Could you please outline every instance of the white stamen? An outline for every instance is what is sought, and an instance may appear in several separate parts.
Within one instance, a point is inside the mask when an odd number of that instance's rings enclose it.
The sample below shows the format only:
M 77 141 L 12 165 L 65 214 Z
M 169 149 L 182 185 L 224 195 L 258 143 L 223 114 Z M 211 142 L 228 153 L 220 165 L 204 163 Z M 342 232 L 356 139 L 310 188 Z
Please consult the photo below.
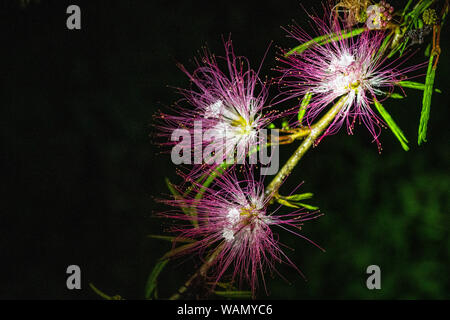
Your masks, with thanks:
M 240 213 L 238 209 L 236 208 L 231 208 L 228 212 L 226 218 L 227 225 L 224 229 L 222 233 L 223 238 L 228 241 L 230 241 L 234 240 L 234 228 L 235 224 L 239 222 L 240 218 Z
M 205 118 L 218 118 L 222 113 L 224 106 L 222 100 L 219 99 L 219 100 L 208 106 L 207 107 L 205 110 L 205 115 L 204 113 Z

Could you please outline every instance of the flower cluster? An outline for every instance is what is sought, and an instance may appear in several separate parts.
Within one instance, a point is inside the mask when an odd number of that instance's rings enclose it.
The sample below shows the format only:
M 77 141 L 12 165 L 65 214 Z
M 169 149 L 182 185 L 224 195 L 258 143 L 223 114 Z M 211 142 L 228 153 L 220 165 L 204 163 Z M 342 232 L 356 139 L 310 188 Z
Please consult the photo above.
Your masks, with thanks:
M 257 284 L 257 274 L 264 275 L 263 271 L 266 267 L 274 271 L 274 262 L 284 261 L 296 268 L 279 247 L 277 239 L 270 228 L 276 225 L 284 229 L 291 227 L 290 231 L 302 237 L 298 232 L 301 222 L 318 216 L 316 210 L 312 213 L 299 209 L 291 213 L 282 215 L 274 215 L 275 211 L 269 212 L 267 207 L 273 199 L 274 193 L 265 195 L 263 182 L 255 178 L 253 165 L 245 164 L 238 170 L 245 179 L 239 180 L 235 165 L 216 179 L 211 187 L 205 188 L 202 183 L 218 165 L 225 161 L 229 153 L 225 153 L 213 164 L 204 163 L 197 165 L 187 174 L 181 173 L 184 181 L 190 181 L 194 186 L 183 199 L 163 201 L 179 209 L 161 215 L 180 221 L 192 221 L 195 225 L 190 224 L 172 227 L 171 231 L 183 238 L 195 239 L 195 244 L 181 254 L 196 252 L 201 255 L 221 245 L 221 251 L 214 263 L 216 267 L 215 282 L 219 280 L 227 269 L 232 269 L 232 283 L 238 275 L 240 284 L 245 278 L 251 286 L 254 295 Z M 214 147 L 225 142 L 225 148 L 241 156 L 246 154 L 253 148 L 259 145 L 259 131 L 273 121 L 278 116 L 273 112 L 263 113 L 267 100 L 267 86 L 260 79 L 257 72 L 250 68 L 247 59 L 235 56 L 231 40 L 225 42 L 225 57 L 219 58 L 205 52 L 193 73 L 188 72 L 184 66 L 179 66 L 191 81 L 193 87 L 189 89 L 179 89 L 185 98 L 177 104 L 174 114 L 159 114 L 164 124 L 159 126 L 164 136 L 168 136 L 178 129 L 184 129 L 195 134 L 200 127 L 200 135 L 207 138 L 193 142 L 193 150 Z M 220 60 L 225 61 L 226 73 L 220 67 Z M 185 215 L 186 210 L 194 210 L 196 215 Z M 189 105 L 181 108 L 180 103 Z M 186 191 L 180 188 L 179 193 Z
M 269 141 L 273 145 L 305 138 L 298 149 L 268 186 L 255 173 L 256 167 L 248 161 L 249 154 L 261 147 L 260 133 L 274 123 L 280 114 L 268 110 L 268 86 L 251 67 L 246 58 L 235 55 L 231 40 L 225 41 L 225 57 L 216 57 L 205 50 L 192 74 L 184 66 L 178 65 L 192 83 L 189 89 L 178 89 L 183 97 L 173 108 L 172 114 L 160 113 L 159 134 L 168 140 L 165 144 L 174 147 L 179 145 L 175 131 L 184 130 L 189 136 L 183 136 L 182 145 L 192 147 L 189 152 L 202 155 L 206 150 L 214 162 L 196 161 L 189 173 L 179 172 L 185 182 L 180 186 L 169 185 L 175 198 L 161 201 L 175 208 L 160 215 L 175 222 L 169 229 L 179 239 L 186 239 L 191 243 L 182 250 L 177 250 L 177 255 L 196 254 L 204 258 L 202 277 L 211 277 L 216 284 L 231 270 L 231 283 L 250 284 L 254 297 L 259 277 L 264 281 L 265 270 L 275 271 L 275 263 L 284 262 L 299 270 L 281 249 L 278 237 L 272 229 L 277 227 L 306 239 L 299 231 L 303 222 L 319 217 L 317 208 L 301 203 L 312 194 L 282 196 L 278 192 L 281 185 L 309 147 L 324 137 L 337 132 L 345 123 L 349 134 L 353 133 L 356 121 L 364 124 L 381 150 L 379 139 L 381 128 L 387 126 L 398 136 L 402 134 L 380 103 L 393 93 L 394 86 L 410 78 L 408 74 L 422 66 L 401 67 L 405 59 L 388 60 L 385 50 L 386 33 L 374 29 L 383 29 L 392 17 L 394 8 L 384 1 L 368 7 L 369 1 L 356 5 L 358 18 L 361 8 L 367 9 L 367 23 L 376 27 L 363 28 L 354 33 L 345 29 L 337 11 L 325 12 L 326 19 L 309 15 L 317 34 L 313 37 L 296 25 L 287 31 L 289 36 L 299 42 L 299 47 L 281 53 L 279 72 L 280 95 L 270 101 L 276 104 L 294 100 L 296 105 L 281 114 L 295 116 L 295 120 L 281 130 L 292 135 Z M 276 203 L 296 209 L 289 213 L 277 214 L 281 206 L 276 209 L 270 208 Z M 353 1 L 341 1 L 334 8 L 354 8 Z M 231 166 L 226 165 L 230 155 L 238 159 Z M 209 152 L 223 148 L 226 152 Z
M 264 281 L 264 271 L 275 271 L 274 262 L 285 262 L 302 274 L 292 261 L 283 253 L 271 228 L 278 227 L 310 241 L 299 233 L 302 223 L 315 218 L 319 216 L 318 212 L 310 212 L 298 210 L 285 214 L 276 214 L 278 210 L 269 211 L 268 207 L 274 195 L 265 196 L 263 181 L 255 176 L 252 168 L 245 166 L 242 173 L 244 177 L 240 179 L 235 171 L 228 171 L 215 181 L 214 185 L 205 189 L 200 183 L 195 186 L 198 191 L 203 189 L 204 194 L 202 198 L 188 197 L 182 199 L 166 200 L 165 203 L 178 209 L 162 213 L 164 217 L 182 221 L 193 222 L 198 226 L 194 227 L 190 224 L 179 224 L 171 227 L 171 231 L 178 234 L 180 238 L 195 240 L 194 244 L 181 253 L 188 254 L 196 253 L 201 255 L 205 252 L 220 248 L 220 252 L 212 266 L 216 271 L 213 277 L 214 284 L 219 282 L 227 270 L 232 270 L 231 282 L 238 281 L 240 285 L 246 280 L 251 285 L 253 296 L 258 285 L 257 277 L 258 273 Z M 191 215 L 186 215 L 179 208 L 193 211 Z

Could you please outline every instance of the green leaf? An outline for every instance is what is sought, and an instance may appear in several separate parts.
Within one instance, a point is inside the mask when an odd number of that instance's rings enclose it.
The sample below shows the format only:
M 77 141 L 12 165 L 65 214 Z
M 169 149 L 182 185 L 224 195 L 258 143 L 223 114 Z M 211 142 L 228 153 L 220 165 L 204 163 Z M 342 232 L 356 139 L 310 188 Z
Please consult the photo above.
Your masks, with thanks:
M 432 47 L 431 43 L 429 43 L 426 48 L 424 54 L 427 58 L 428 57 L 430 56 L 431 49 L 431 45 Z
M 167 186 L 170 191 L 174 197 L 175 200 L 181 201 L 181 205 L 180 207 L 183 212 L 184 213 L 189 216 L 196 216 L 196 213 L 194 212 L 185 205 L 184 199 L 182 196 L 176 189 L 167 177 L 166 176 L 165 181 Z M 192 219 L 191 221 L 194 226 L 198 228 L 198 224 L 197 219 Z
M 159 275 L 169 261 L 169 259 L 165 259 L 163 260 L 159 260 L 153 269 L 148 278 L 145 287 L 145 298 L 147 299 L 151 299 L 152 295 L 152 293 L 156 290 L 157 284 L 157 280 Z
M 170 258 L 179 253 L 189 248 L 195 244 L 195 242 L 189 243 L 178 247 L 171 250 L 165 254 L 158 260 L 147 279 L 145 287 L 145 299 L 151 299 L 154 292 L 153 297 L 156 297 L 157 280 L 159 275 L 166 265 L 170 260 Z
M 225 162 L 213 170 L 207 178 L 202 184 L 201 189 L 200 189 L 195 197 L 196 200 L 200 200 L 203 196 L 203 195 L 206 190 L 216 178 L 222 175 L 230 165 Z
M 424 90 L 425 86 L 425 84 L 417 82 L 411 81 L 400 81 L 396 83 L 396 84 L 403 87 L 415 89 L 420 90 Z
M 449 7 L 448 2 L 446 2 L 444 11 L 442 15 L 440 21 L 441 19 L 441 29 L 443 25 L 447 16 L 449 9 Z
M 298 202 L 297 204 L 300 206 L 306 208 L 304 209 L 313 210 L 318 210 L 319 208 L 320 207 L 310 205 L 308 204 Z
M 409 39 L 410 38 L 406 38 L 404 41 L 399 44 L 396 45 L 390 52 L 387 57 L 387 58 L 391 58 L 394 54 L 400 50 L 402 52 L 406 49 Z
M 406 13 L 413 1 L 409 0 L 405 7 L 404 7 L 403 11 L 401 15 L 404 19 L 400 26 L 402 29 L 402 34 L 407 34 L 407 32 L 413 29 L 418 29 L 422 23 L 420 18 L 424 11 L 431 5 L 432 5 L 435 0 L 421 0 L 417 1 L 414 7 L 407 13 Z M 388 58 L 392 57 L 396 52 L 400 50 L 399 55 L 402 56 L 408 46 L 409 37 L 405 36 L 406 38 L 401 44 L 396 46 L 390 53 L 388 56 Z
M 299 202 L 293 202 L 283 199 L 279 198 L 278 197 L 277 202 L 285 206 L 299 209 L 300 208 L 302 207 L 307 209 L 310 210 L 318 210 L 319 208 L 315 206 L 314 206 Z
M 393 34 L 388 34 L 390 35 L 386 36 L 384 40 L 383 41 L 383 42 L 378 51 L 379 54 L 383 54 L 390 42 L 392 35 Z
M 101 297 L 106 300 L 125 300 L 119 295 L 110 296 L 106 294 L 99 289 L 95 287 L 93 283 L 89 283 L 90 288 L 98 295 Z
M 295 201 L 299 201 L 312 198 L 313 197 L 313 193 L 305 193 L 301 194 L 297 194 L 284 197 L 283 198 L 287 200 Z
M 389 98 L 398 99 L 402 99 L 405 97 L 402 95 L 397 93 L 393 93 L 389 95 Z
M 422 20 L 422 19 L 419 18 L 417 21 L 418 21 L 418 28 L 421 29 L 423 28 L 423 24 L 424 24 Z
M 400 81 L 396 83 L 398 85 L 406 88 L 410 88 L 420 90 L 425 90 L 425 88 L 426 84 L 412 81 Z M 438 93 L 442 93 L 443 92 L 439 89 L 435 88 L 434 91 Z
M 188 249 L 193 246 L 196 242 L 192 242 L 175 248 L 171 250 L 165 254 L 163 256 L 160 260 L 163 260 L 168 259 L 185 250 Z
M 309 92 L 307 92 L 303 98 L 299 109 L 298 116 L 298 121 L 300 125 L 301 125 L 303 117 L 304 117 L 306 111 L 306 107 L 308 106 L 312 96 L 313 95 Z
M 418 137 L 418 143 L 420 146 L 422 142 L 426 142 L 427 126 L 429 120 L 429 116 L 431 104 L 431 100 L 436 70 L 433 66 L 435 54 L 431 54 L 429 61 L 425 83 L 425 86 L 423 95 L 421 115 L 419 124 Z
M 366 30 L 365 28 L 359 28 L 351 30 L 342 32 L 338 34 L 333 33 L 317 37 L 294 48 L 287 52 L 284 56 L 288 56 L 294 54 L 294 53 L 299 54 L 306 50 L 313 45 L 316 44 L 322 45 L 331 42 L 341 39 L 345 39 L 348 38 L 353 37 L 360 34 Z
M 405 15 L 405 22 L 407 25 L 409 30 L 413 24 L 417 29 L 418 25 L 418 21 L 423 12 L 436 0 L 420 0 L 409 13 Z M 410 3 L 408 3 L 407 7 L 408 7 Z M 404 11 L 405 13 L 406 9 L 406 7 Z
M 289 201 L 283 199 L 279 199 L 278 197 L 277 202 L 285 206 L 295 208 L 299 208 L 301 207 L 297 205 L 297 204 L 289 202 Z
M 405 16 L 406 12 L 411 4 L 412 2 L 412 0 L 408 0 L 408 2 L 405 6 L 401 15 L 401 16 Z
M 247 299 L 251 298 L 251 292 L 249 291 L 214 291 L 215 294 L 221 297 L 227 298 L 242 299 Z
M 374 102 L 375 106 L 380 114 L 386 122 L 391 130 L 397 138 L 405 151 L 409 150 L 408 144 L 407 146 L 408 141 L 404 135 L 401 129 L 399 128 L 390 115 L 382 105 L 376 98 L 374 98 Z

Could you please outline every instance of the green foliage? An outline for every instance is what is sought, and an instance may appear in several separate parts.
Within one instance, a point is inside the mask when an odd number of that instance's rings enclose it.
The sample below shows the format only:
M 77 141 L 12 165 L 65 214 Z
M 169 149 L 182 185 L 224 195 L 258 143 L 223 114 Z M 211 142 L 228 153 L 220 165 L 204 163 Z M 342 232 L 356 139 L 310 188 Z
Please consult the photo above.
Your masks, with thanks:
M 407 27 L 407 30 L 409 30 L 414 26 L 415 28 L 419 28 L 419 19 L 421 22 L 421 18 L 423 14 L 435 0 L 422 0 L 417 3 L 409 13 L 404 15 L 404 23 Z
M 145 287 L 145 298 L 148 299 L 157 298 L 157 290 L 156 292 L 157 284 L 157 280 L 160 274 L 172 257 L 181 252 L 193 246 L 196 242 L 191 242 L 186 244 L 172 249 L 162 256 L 157 262 L 148 277 Z
M 279 195 L 276 199 L 278 203 L 285 206 L 299 209 L 300 208 L 304 208 L 310 210 L 318 210 L 319 208 L 315 206 L 314 206 L 301 202 L 300 201 L 312 198 L 314 194 L 310 193 L 304 193 L 302 194 L 298 194 L 287 196 L 283 196 Z
M 309 91 L 304 97 L 302 100 L 299 110 L 298 115 L 298 121 L 301 126 L 302 121 L 306 111 L 306 107 L 308 106 L 311 99 L 312 95 Z
M 410 88 L 420 90 L 425 90 L 426 84 L 412 81 L 400 81 L 396 83 L 398 84 L 396 85 L 406 88 Z M 442 93 L 442 91 L 440 89 L 436 88 L 433 90 L 438 93 Z
M 435 55 L 433 52 L 430 56 L 428 66 L 425 83 L 424 91 L 423 95 L 421 115 L 419 124 L 418 137 L 418 143 L 419 145 L 424 142 L 426 142 L 427 128 L 427 124 L 428 124 L 431 105 L 431 100 L 436 70 L 433 66 Z
M 96 287 L 93 283 L 89 283 L 90 288 L 94 291 L 97 295 L 106 300 L 125 300 L 119 295 L 110 296 L 106 294 Z
M 195 198 L 196 200 L 200 200 L 203 196 L 203 195 L 206 190 L 217 177 L 221 176 L 230 165 L 231 164 L 223 163 L 222 164 L 213 170 L 207 177 L 205 181 L 201 184 L 202 186 L 200 190 L 198 192 Z
M 163 260 L 159 260 L 154 267 L 147 280 L 145 287 L 145 297 L 146 299 L 157 298 L 156 292 L 157 284 L 157 280 L 159 275 L 169 261 L 169 259 L 165 259 Z
M 299 201 L 312 198 L 313 197 L 313 193 L 304 193 L 302 194 L 297 194 L 284 197 L 287 200 L 295 201 Z
M 408 1 L 403 10 L 401 16 L 404 17 L 410 6 L 413 0 L 408 0 Z
M 388 58 L 392 57 L 398 51 L 401 57 L 408 46 L 409 40 L 410 39 L 406 36 L 410 30 L 414 30 L 423 29 L 423 22 L 422 17 L 424 13 L 436 0 L 422 0 L 418 1 L 416 5 L 408 12 L 412 1 L 410 0 L 405 6 L 403 11 L 401 15 L 403 18 L 402 22 L 396 29 L 397 36 L 403 40 L 403 41 L 393 43 L 393 46 L 388 56 Z
M 360 34 L 366 30 L 365 28 L 359 28 L 347 31 L 341 33 L 337 34 L 332 33 L 332 34 L 320 36 L 313 39 L 294 48 L 287 52 L 286 55 L 287 56 L 294 54 L 300 54 L 304 51 L 308 49 L 315 44 L 321 45 L 341 39 L 345 39 L 350 38 L 356 36 Z
M 433 44 L 429 43 L 426 48 L 424 52 L 425 57 L 429 57 L 430 55 L 432 45 Z
M 167 177 L 165 179 L 166 184 L 168 188 L 172 194 L 175 200 L 177 200 L 181 201 L 182 206 L 181 204 L 180 208 L 185 214 L 191 216 L 195 216 L 196 213 L 192 210 L 191 210 L 185 205 L 184 204 L 183 200 L 184 198 L 183 197 L 176 189 Z M 196 228 L 198 225 L 198 221 L 197 223 L 196 219 L 191 219 L 192 223 Z
M 391 130 L 399 141 L 405 151 L 409 150 L 408 144 L 407 146 L 408 141 L 404 135 L 401 129 L 399 128 L 390 115 L 378 100 L 375 97 L 374 102 L 375 106 L 380 114 L 386 122 Z
M 387 49 L 387 48 L 390 43 L 391 39 L 393 34 L 388 34 L 384 39 L 378 51 L 380 55 L 381 54 Z
M 163 260 L 171 258 L 176 255 L 188 249 L 193 246 L 196 242 L 192 242 L 187 244 L 171 249 L 173 250 L 171 250 L 169 251 L 160 258 L 160 260 Z
M 393 93 L 389 95 L 389 98 L 398 99 L 402 99 L 405 97 L 402 95 L 397 93 Z

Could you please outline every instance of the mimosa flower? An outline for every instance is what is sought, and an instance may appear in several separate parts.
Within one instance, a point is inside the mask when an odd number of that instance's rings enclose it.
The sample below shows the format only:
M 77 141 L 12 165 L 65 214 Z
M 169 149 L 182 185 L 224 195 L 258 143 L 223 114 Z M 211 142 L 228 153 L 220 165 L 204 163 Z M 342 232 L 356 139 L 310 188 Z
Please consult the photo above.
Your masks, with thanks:
M 338 40 L 320 45 L 316 42 L 307 50 L 299 54 L 293 54 L 279 59 L 285 64 L 278 70 L 282 72 L 280 79 L 282 89 L 287 96 L 283 101 L 293 98 L 302 99 L 307 93 L 312 95 L 311 101 L 307 107 L 304 119 L 309 126 L 315 118 L 338 98 L 344 96 L 346 97 L 342 109 L 328 128 L 322 137 L 337 132 L 345 121 L 349 135 L 353 133 L 354 125 L 357 119 L 365 125 L 380 148 L 380 144 L 378 140 L 380 129 L 384 122 L 376 115 L 371 106 L 377 96 L 379 101 L 384 100 L 387 95 L 393 91 L 394 86 L 398 81 L 407 79 L 407 74 L 417 69 L 423 65 L 400 68 L 405 61 L 395 60 L 388 62 L 386 57 L 380 49 L 384 36 L 383 32 L 371 31 L 366 31 L 358 36 L 347 38 L 343 36 L 344 31 L 335 16 L 330 23 L 316 17 L 312 17 L 319 36 L 330 34 L 336 34 Z M 296 26 L 292 26 L 289 35 L 300 43 L 304 43 L 313 39 L 304 30 Z
M 233 49 L 231 39 L 225 43 L 225 57 L 219 58 L 205 51 L 197 65 L 197 69 L 191 74 L 182 64 L 178 66 L 189 78 L 192 85 L 190 89 L 178 89 L 184 98 L 175 105 L 172 115 L 160 113 L 159 118 L 164 121 L 160 128 L 163 132 L 162 136 L 169 137 L 178 129 L 186 130 L 193 138 L 186 142 L 189 146 L 194 157 L 193 164 L 197 165 L 192 176 L 205 172 L 204 168 L 218 165 L 231 157 L 233 161 L 241 163 L 249 151 L 260 143 L 260 130 L 273 120 L 274 116 L 270 113 L 263 114 L 266 104 L 268 90 L 265 83 L 259 78 L 258 73 L 251 69 L 248 60 L 244 57 L 236 56 Z M 220 150 L 224 152 L 212 152 L 209 161 L 205 161 L 204 151 L 207 147 L 210 150 Z M 171 142 L 167 143 L 173 146 L 178 142 Z M 195 156 L 200 154 L 200 160 Z
M 258 275 L 264 281 L 265 271 L 275 271 L 275 263 L 285 262 L 301 272 L 280 248 L 278 237 L 273 233 L 272 228 L 279 227 L 305 239 L 299 232 L 302 222 L 313 219 L 320 215 L 316 212 L 308 212 L 300 210 L 285 214 L 278 214 L 268 209 L 272 195 L 265 196 L 263 182 L 255 180 L 253 173 L 250 169 L 244 169 L 243 173 L 245 177 L 241 180 L 237 176 L 235 170 L 228 171 L 222 176 L 216 179 L 215 183 L 211 188 L 207 188 L 201 199 L 192 198 L 162 201 L 172 206 L 189 210 L 196 215 L 187 215 L 181 210 L 176 209 L 161 215 L 181 222 L 195 220 L 198 225 L 194 226 L 184 223 L 171 227 L 171 231 L 175 233 L 181 238 L 189 238 L 197 241 L 181 254 L 197 254 L 204 256 L 221 246 L 220 252 L 214 262 L 211 276 L 215 282 L 219 281 L 227 271 L 231 271 L 232 282 L 237 279 L 240 285 L 245 281 L 252 287 L 253 296 L 258 285 Z M 199 184 L 198 191 L 202 188 Z

